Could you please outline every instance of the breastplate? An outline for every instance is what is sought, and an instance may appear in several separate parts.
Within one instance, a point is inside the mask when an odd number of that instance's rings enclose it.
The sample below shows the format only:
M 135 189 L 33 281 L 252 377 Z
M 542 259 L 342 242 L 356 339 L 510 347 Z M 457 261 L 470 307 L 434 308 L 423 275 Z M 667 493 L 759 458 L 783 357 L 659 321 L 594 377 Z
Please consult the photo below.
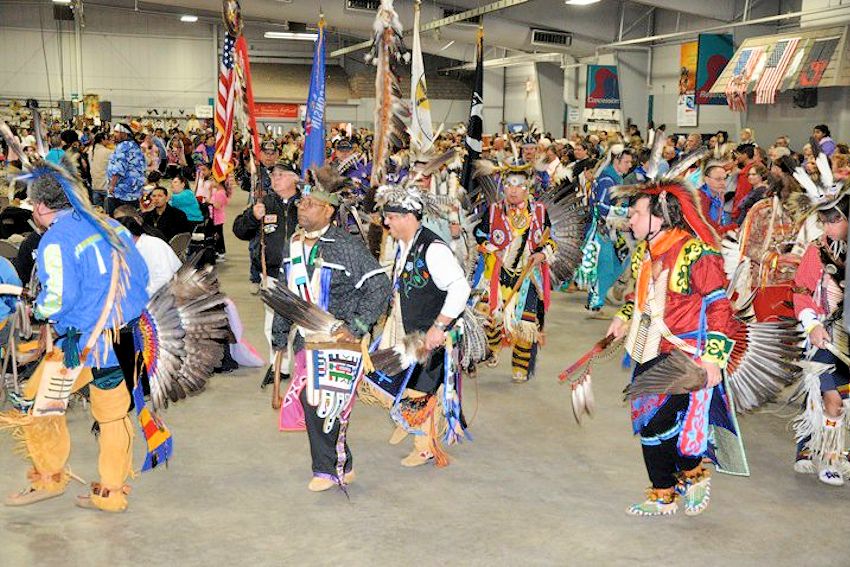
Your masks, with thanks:
M 637 312 L 633 315 L 625 345 L 627 351 L 635 362 L 640 363 L 648 362 L 658 356 L 660 343 L 663 333 L 663 319 L 665 310 L 667 282 L 669 270 L 663 270 L 657 279 L 651 278 L 648 286 L 646 303 L 642 312 Z

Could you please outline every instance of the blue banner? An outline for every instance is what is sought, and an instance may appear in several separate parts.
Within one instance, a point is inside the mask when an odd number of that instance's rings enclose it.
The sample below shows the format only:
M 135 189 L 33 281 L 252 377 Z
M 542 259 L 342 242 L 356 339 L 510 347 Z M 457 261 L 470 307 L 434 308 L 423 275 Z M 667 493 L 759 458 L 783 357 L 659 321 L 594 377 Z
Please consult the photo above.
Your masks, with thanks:
M 306 178 L 307 170 L 312 167 L 318 168 L 323 165 L 325 157 L 325 139 L 324 116 L 326 98 L 325 89 L 325 31 L 324 21 L 320 21 L 319 25 L 318 38 L 316 40 L 306 112 L 305 129 L 306 136 L 301 169 L 302 178 Z

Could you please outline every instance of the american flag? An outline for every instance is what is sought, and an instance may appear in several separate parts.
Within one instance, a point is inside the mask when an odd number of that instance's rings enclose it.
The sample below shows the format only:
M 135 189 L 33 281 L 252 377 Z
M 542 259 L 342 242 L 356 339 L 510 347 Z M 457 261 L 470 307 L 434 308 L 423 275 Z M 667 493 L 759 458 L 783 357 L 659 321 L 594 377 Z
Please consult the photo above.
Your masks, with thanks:
M 215 108 L 215 152 L 212 170 L 214 178 L 220 182 L 224 180 L 230 172 L 233 144 L 234 110 L 236 87 L 238 82 L 234 67 L 234 49 L 236 38 L 226 33 L 223 49 Z
M 746 109 L 746 99 L 750 80 L 752 77 L 763 56 L 764 47 L 742 49 L 725 90 L 728 104 L 731 110 L 740 112 Z
M 756 89 L 756 104 L 771 104 L 775 102 L 776 92 L 783 80 L 786 72 L 796 50 L 800 38 L 791 38 L 777 42 L 768 59 Z

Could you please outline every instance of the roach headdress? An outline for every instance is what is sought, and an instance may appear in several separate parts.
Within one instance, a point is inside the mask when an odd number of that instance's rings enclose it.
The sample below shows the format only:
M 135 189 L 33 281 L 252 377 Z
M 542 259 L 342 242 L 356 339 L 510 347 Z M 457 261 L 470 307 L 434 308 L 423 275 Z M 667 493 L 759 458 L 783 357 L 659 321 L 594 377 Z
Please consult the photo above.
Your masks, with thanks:
M 666 180 L 630 186 L 620 186 L 613 189 L 611 194 L 616 198 L 626 198 L 633 199 L 637 197 L 645 196 L 658 199 L 668 225 L 672 224 L 670 219 L 667 215 L 667 205 L 670 199 L 675 199 L 679 204 L 683 218 L 689 227 L 700 240 L 717 248 L 719 240 L 715 231 L 704 217 L 697 192 L 686 186 L 682 180 Z

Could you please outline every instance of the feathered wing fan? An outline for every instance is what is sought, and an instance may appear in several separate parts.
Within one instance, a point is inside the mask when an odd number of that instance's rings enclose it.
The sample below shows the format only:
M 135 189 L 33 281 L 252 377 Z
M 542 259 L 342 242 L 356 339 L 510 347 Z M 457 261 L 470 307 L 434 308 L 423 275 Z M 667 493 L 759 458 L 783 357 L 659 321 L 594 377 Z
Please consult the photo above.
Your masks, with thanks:
M 776 399 L 782 389 L 798 380 L 803 371 L 796 362 L 802 354 L 801 342 L 802 335 L 794 321 L 784 322 L 755 322 L 741 325 L 737 333 L 731 337 L 735 342 L 727 368 L 727 383 L 739 411 L 750 411 Z
M 799 345 L 802 338 L 795 322 L 741 323 L 738 330 L 731 338 L 735 341 L 726 370 L 726 382 L 738 411 L 742 412 L 751 411 L 775 399 L 784 388 L 793 383 L 801 376 L 802 370 L 796 363 L 802 353 L 802 349 Z M 705 383 L 705 371 L 679 350 L 674 350 L 668 357 L 637 377 L 626 389 L 626 394 L 633 397 L 650 394 L 678 394 L 701 389 Z
M 230 335 L 228 322 L 224 306 L 225 296 L 220 292 L 215 268 L 211 265 L 199 269 L 195 267 L 197 255 L 183 265 L 169 283 L 154 294 L 139 320 L 137 343 L 140 347 L 151 386 L 151 400 L 155 410 L 165 407 L 171 402 L 176 402 L 193 393 L 201 391 L 223 356 L 224 342 Z
M 372 185 L 378 185 L 384 182 L 386 173 L 386 162 L 390 155 L 404 146 L 405 121 L 409 115 L 409 110 L 401 94 L 397 69 L 398 64 L 409 60 L 410 55 L 402 42 L 402 28 L 392 0 L 382 0 L 373 26 L 374 36 L 374 44 L 366 59 L 377 67 L 376 80 L 376 98 L 371 181 Z
M 635 398 L 639 396 L 658 394 L 669 395 L 684 394 L 702 389 L 706 387 L 707 378 L 706 371 L 680 350 L 675 349 L 665 358 L 634 378 L 633 382 L 627 386 L 624 392 L 627 397 Z
M 260 296 L 263 302 L 271 308 L 274 312 L 290 321 L 294 325 L 299 326 L 306 330 L 330 337 L 337 331 L 341 322 L 332 315 L 318 306 L 303 299 L 297 294 L 289 290 L 285 282 L 278 281 L 275 287 L 261 291 Z
M 285 283 L 279 281 L 274 288 L 261 291 L 261 299 L 276 313 L 290 321 L 294 325 L 299 326 L 306 330 L 322 335 L 330 341 L 342 323 L 332 315 L 315 304 L 304 300 L 286 287 Z M 405 342 L 397 347 L 379 350 L 369 356 L 375 369 L 389 375 L 396 375 L 410 365 L 410 356 L 414 361 L 428 355 L 424 348 L 424 334 L 414 333 L 405 337 Z
M 582 247 L 588 216 L 587 206 L 583 202 L 582 195 L 574 190 L 572 184 L 565 183 L 556 189 L 545 193 L 540 200 L 546 208 L 552 225 L 550 235 L 557 245 L 555 257 L 550 266 L 554 281 L 554 285 L 558 286 L 572 279 L 582 259 Z
M 420 332 L 406 334 L 399 343 L 392 347 L 378 350 L 370 355 L 371 361 L 375 369 L 388 376 L 394 376 L 404 371 L 414 364 L 423 364 L 428 360 L 429 352 L 425 347 L 425 335 Z

